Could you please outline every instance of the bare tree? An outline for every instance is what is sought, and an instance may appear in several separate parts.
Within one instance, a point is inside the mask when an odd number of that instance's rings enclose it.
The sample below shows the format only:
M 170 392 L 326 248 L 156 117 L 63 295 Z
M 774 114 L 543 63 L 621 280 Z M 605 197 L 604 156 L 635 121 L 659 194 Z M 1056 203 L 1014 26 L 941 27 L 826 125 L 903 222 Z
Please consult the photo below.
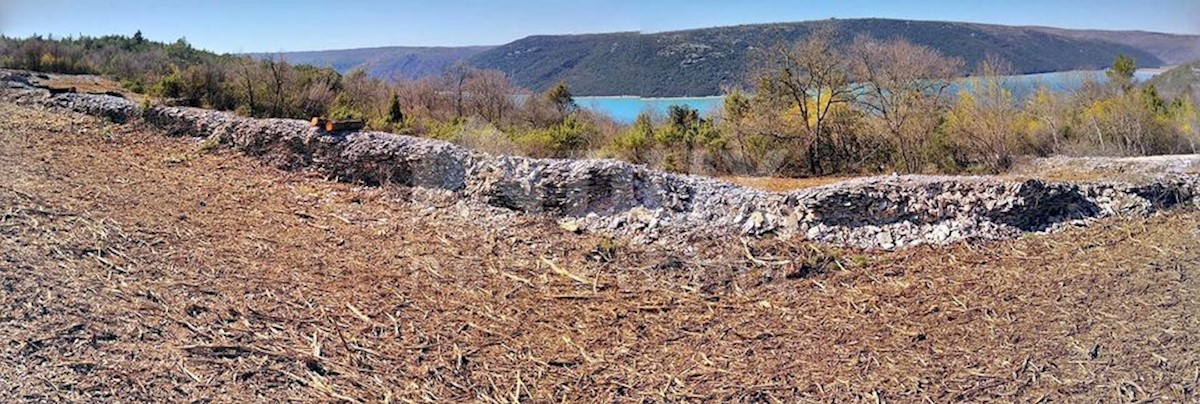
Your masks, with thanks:
M 353 70 L 344 75 L 341 80 L 342 90 L 349 100 L 350 108 L 364 115 L 369 119 L 383 117 L 386 113 L 386 106 L 391 90 L 380 82 L 369 77 L 365 69 L 360 67 Z
M 408 107 L 416 114 L 422 117 L 438 120 L 448 119 L 451 112 L 446 95 L 440 92 L 441 82 L 436 78 L 428 77 L 413 81 L 400 81 L 397 85 L 397 92 L 402 104 Z
M 1071 123 L 1073 105 L 1071 103 L 1068 96 L 1052 90 L 1045 86 L 1039 86 L 1031 98 L 1026 101 L 1024 109 L 1036 123 L 1032 134 L 1039 154 L 1046 155 L 1063 151 L 1063 134 Z
M 242 86 L 247 98 L 248 111 L 250 116 L 255 116 L 257 111 L 256 107 L 254 87 L 253 84 L 254 81 L 251 69 L 257 63 L 250 57 L 237 57 L 238 65 L 239 68 L 237 72 L 239 76 Z
M 454 64 L 446 70 L 443 76 L 443 90 L 453 95 L 456 117 L 462 118 L 465 114 L 465 105 L 467 93 L 465 85 L 468 80 L 476 73 L 475 69 L 461 62 Z
M 947 91 L 963 66 L 963 60 L 944 56 L 932 48 L 913 44 L 905 40 L 880 41 L 866 36 L 859 36 L 852 45 L 850 52 L 859 95 L 857 102 L 868 114 L 877 131 L 887 134 L 895 153 L 894 163 L 903 171 L 918 171 L 923 161 L 921 151 L 929 137 L 936 129 L 941 115 L 947 109 L 950 96 Z
M 273 57 L 264 62 L 268 72 L 269 87 L 271 91 L 272 99 L 272 109 L 271 116 L 276 117 L 280 117 L 284 116 L 287 103 L 287 93 L 285 89 L 287 85 L 291 71 L 285 59 L 280 56 L 277 60 Z
M 512 96 L 517 92 L 515 88 L 503 72 L 493 70 L 480 70 L 469 76 L 463 86 L 465 93 L 469 94 L 468 104 L 472 107 L 473 113 L 477 114 L 493 124 L 500 124 L 505 115 L 513 109 L 514 105 Z
M 819 150 L 828 141 L 831 121 L 835 117 L 837 109 L 853 102 L 855 95 L 850 83 L 849 68 L 850 61 L 842 50 L 838 48 L 838 40 L 835 28 L 831 23 L 815 29 L 805 39 L 790 45 L 779 45 L 763 53 L 762 65 L 757 73 L 760 97 L 765 92 L 791 104 L 798 110 L 802 134 L 776 134 L 800 141 L 805 150 L 809 174 L 821 174 Z
M 1024 143 L 1020 138 L 1019 128 L 1021 116 L 1020 108 L 1011 89 L 1010 77 L 1011 65 L 990 55 L 986 60 L 980 63 L 977 74 L 965 82 L 965 87 L 948 119 L 947 127 L 955 138 L 963 147 L 964 152 L 973 155 L 977 162 L 985 164 L 993 170 L 1003 170 L 1010 167 L 1014 155 Z

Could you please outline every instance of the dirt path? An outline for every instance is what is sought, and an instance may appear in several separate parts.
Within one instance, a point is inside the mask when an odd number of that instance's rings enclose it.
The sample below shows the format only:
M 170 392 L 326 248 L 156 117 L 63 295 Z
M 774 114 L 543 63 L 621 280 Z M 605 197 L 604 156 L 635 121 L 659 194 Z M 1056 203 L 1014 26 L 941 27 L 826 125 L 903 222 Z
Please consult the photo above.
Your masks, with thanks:
M 505 401 L 729 400 L 844 401 L 1117 401 L 1132 400 L 1195 401 L 1200 387 L 1200 215 L 1184 211 L 1144 220 L 1106 220 L 1087 228 L 979 246 L 925 247 L 877 256 L 779 241 L 702 240 L 675 248 L 640 246 L 565 232 L 548 220 L 515 215 L 495 226 L 450 207 L 437 208 L 402 189 L 360 188 L 275 170 L 227 151 L 208 151 L 194 140 L 165 138 L 133 127 L 108 125 L 80 115 L 56 114 L 0 103 L 0 260 L 0 398 L 32 400 L 190 400 Z

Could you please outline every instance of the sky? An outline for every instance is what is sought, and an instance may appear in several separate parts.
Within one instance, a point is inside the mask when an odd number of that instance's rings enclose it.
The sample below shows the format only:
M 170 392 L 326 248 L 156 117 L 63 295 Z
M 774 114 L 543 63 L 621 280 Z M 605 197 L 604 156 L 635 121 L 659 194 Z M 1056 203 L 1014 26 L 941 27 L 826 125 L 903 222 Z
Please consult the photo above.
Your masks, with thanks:
M 385 46 L 435 46 L 500 45 L 529 35 L 593 33 L 621 31 L 655 32 L 739 24 L 867 17 L 995 23 L 1011 25 L 1040 25 L 1066 28 L 1129 29 L 1175 33 L 1200 34 L 1200 0 L 804 0 L 782 1 L 752 0 L 557 0 L 527 0 L 327 1 L 132 0 L 78 1 L 54 0 L 0 0 L 0 34 L 19 37 L 35 34 L 62 36 L 121 34 L 129 35 L 140 29 L 147 38 L 169 42 L 183 37 L 196 47 L 219 52 L 275 52 Z

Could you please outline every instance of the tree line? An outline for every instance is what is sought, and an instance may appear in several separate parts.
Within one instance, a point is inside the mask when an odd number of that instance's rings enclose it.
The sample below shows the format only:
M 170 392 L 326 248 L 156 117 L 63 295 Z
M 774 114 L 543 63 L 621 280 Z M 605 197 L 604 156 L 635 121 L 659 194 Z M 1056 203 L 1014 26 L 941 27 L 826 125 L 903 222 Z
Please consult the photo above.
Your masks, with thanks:
M 976 64 L 971 77 L 959 78 L 964 62 L 902 39 L 884 40 L 870 37 L 840 38 L 830 25 L 797 42 L 760 50 L 758 66 L 749 74 L 746 89 L 735 88 L 727 92 L 721 112 L 703 120 L 673 108 L 664 120 L 643 115 L 612 144 L 611 151 L 625 159 L 679 171 L 772 176 L 810 176 L 888 172 L 925 173 L 995 173 L 1007 170 L 1021 156 L 1075 155 L 1129 156 L 1196 152 L 1200 129 L 1193 101 L 1186 95 L 1165 101 L 1152 86 L 1138 86 L 1135 80 L 1136 61 L 1123 56 L 1116 58 L 1105 83 L 1085 82 L 1080 90 L 1062 93 L 1040 85 L 1032 95 L 1020 97 L 1008 63 L 991 56 Z
M 1032 96 L 1018 97 L 1006 76 L 1011 70 L 1006 62 L 993 57 L 975 65 L 975 75 L 959 78 L 965 62 L 901 39 L 885 40 L 869 37 L 843 38 L 829 25 L 796 42 L 757 50 L 757 63 L 741 86 L 728 89 L 722 109 L 707 117 L 689 107 L 673 106 L 663 116 L 647 110 L 628 126 L 576 106 L 569 88 L 562 82 L 539 94 L 517 87 L 502 72 L 455 64 L 442 75 L 415 80 L 386 81 L 368 77 L 362 69 L 341 74 L 329 68 L 290 64 L 282 58 L 221 55 L 193 48 L 185 39 L 166 44 L 147 40 L 141 35 L 67 38 L 33 37 L 20 39 L 0 37 L 0 62 L 6 67 L 46 72 L 99 74 L 118 80 L 124 87 L 163 102 L 231 111 L 252 117 L 362 119 L 372 129 L 443 139 L 484 151 L 540 157 L 595 157 L 618 158 L 671 171 L 720 175 L 809 176 L 887 172 L 1001 172 L 1022 155 L 1140 155 L 1195 152 L 1200 128 L 1193 102 L 1187 95 L 1164 101 L 1153 87 L 1136 85 L 1134 60 L 1123 57 L 1116 59 L 1105 83 L 1088 83 L 1079 91 L 1067 93 L 1040 88 Z

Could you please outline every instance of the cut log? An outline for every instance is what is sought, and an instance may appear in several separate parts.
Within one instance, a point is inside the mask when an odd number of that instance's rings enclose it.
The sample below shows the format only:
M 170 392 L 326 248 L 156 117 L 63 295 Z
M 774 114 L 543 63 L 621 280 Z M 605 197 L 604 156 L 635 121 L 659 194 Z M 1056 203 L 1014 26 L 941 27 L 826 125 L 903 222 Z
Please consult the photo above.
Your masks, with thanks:
M 66 93 L 75 93 L 77 88 L 73 87 L 61 88 L 52 87 L 46 87 L 51 96 Z
M 331 120 L 325 123 L 325 128 L 327 132 L 331 132 L 348 131 L 361 129 L 366 126 L 362 120 L 347 120 L 335 121 Z
M 319 128 L 324 128 L 328 120 L 326 118 L 320 117 L 313 117 L 311 120 L 311 126 Z

